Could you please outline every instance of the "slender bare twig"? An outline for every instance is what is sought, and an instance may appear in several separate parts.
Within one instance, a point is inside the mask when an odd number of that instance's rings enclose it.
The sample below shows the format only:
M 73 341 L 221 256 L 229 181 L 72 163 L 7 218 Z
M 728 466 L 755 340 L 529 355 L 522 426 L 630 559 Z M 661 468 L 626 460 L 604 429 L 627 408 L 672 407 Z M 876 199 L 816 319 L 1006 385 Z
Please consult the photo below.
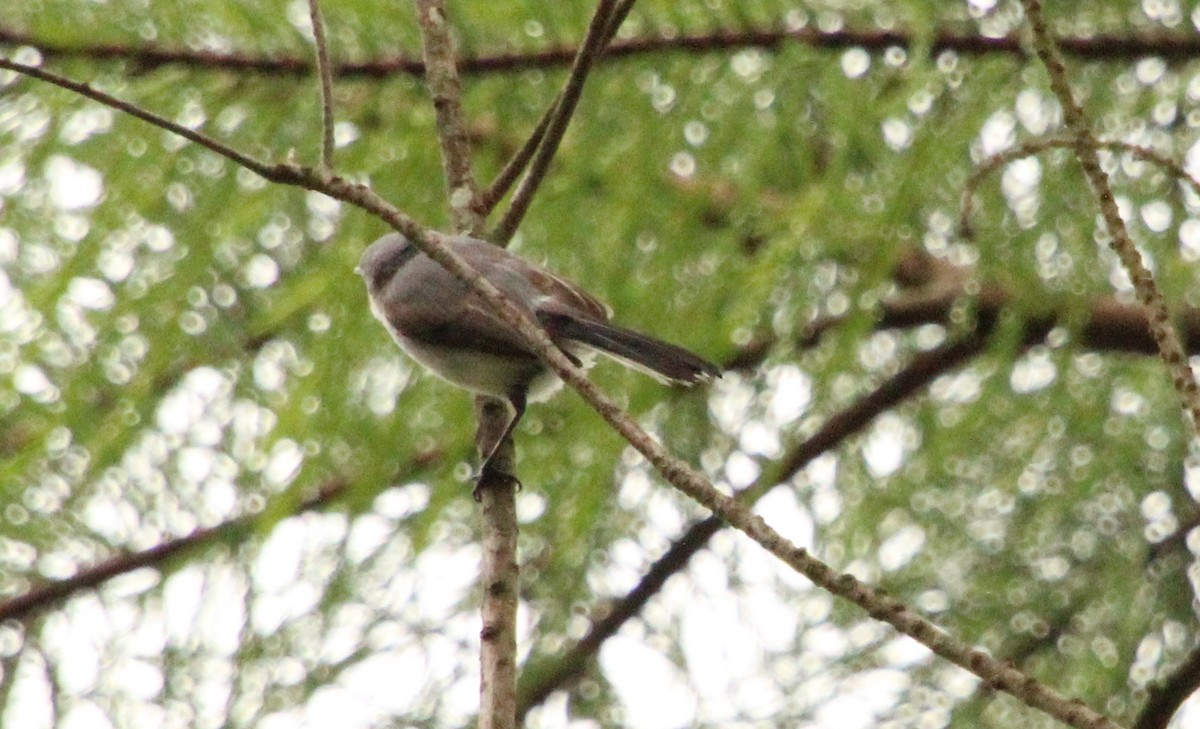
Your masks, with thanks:
M 252 533 L 257 516 L 248 516 L 234 519 L 212 527 L 198 529 L 186 536 L 171 540 L 142 551 L 117 556 L 81 571 L 69 578 L 43 584 L 0 604 L 0 622 L 11 620 L 24 620 L 83 590 L 93 588 L 115 577 L 145 567 L 155 567 L 186 551 Z M 323 486 L 317 494 L 299 504 L 297 511 L 310 511 L 323 507 L 335 499 L 345 488 L 344 482 L 334 481 Z
M 309 0 L 310 18 L 316 50 L 317 69 L 320 82 L 322 107 L 322 142 L 320 160 L 320 168 L 329 174 L 333 174 L 334 134 L 334 125 L 331 70 L 323 20 L 318 0 Z
M 869 393 L 829 418 L 818 431 L 788 451 L 769 473 L 765 471 L 755 484 L 738 495 L 738 500 L 751 504 L 772 488 L 788 481 L 821 454 L 828 452 L 863 429 L 878 416 L 919 392 L 937 377 L 963 364 L 983 350 L 987 333 L 992 328 L 990 324 L 982 324 L 980 333 L 919 354 L 905 367 Z M 609 606 L 604 617 L 596 621 L 585 636 L 567 650 L 526 685 L 520 687 L 518 711 L 520 718 L 555 691 L 565 687 L 581 674 L 604 642 L 641 611 L 650 598 L 659 592 L 669 577 L 683 570 L 693 556 L 707 545 L 711 537 L 727 525 L 723 520 L 711 515 L 690 525 L 654 563 L 632 590 Z
M 538 146 L 525 175 L 513 196 L 508 208 L 492 232 L 491 238 L 503 245 L 510 239 L 526 213 L 570 122 L 579 100 L 588 74 L 594 62 L 601 52 L 616 0 L 599 0 L 596 10 L 563 89 L 546 129 L 543 140 Z
M 856 604 L 874 618 L 917 640 L 934 652 L 1029 705 L 1079 729 L 1117 729 L 1119 725 L 1076 700 L 1070 700 L 1049 687 L 981 651 L 958 640 L 892 597 L 888 597 L 848 574 L 841 574 L 784 538 L 743 504 L 717 490 L 704 475 L 667 451 L 591 381 L 554 344 L 545 333 L 494 286 L 443 244 L 444 236 L 425 229 L 366 186 L 293 165 L 279 165 L 268 169 L 272 180 L 313 190 L 350 204 L 376 216 L 412 241 L 418 248 L 466 284 L 508 326 L 522 338 L 527 346 L 570 386 L 671 484 L 762 546 L 767 551 L 823 589 Z M 3 67 L 19 71 L 25 66 L 8 62 Z M 139 118 L 156 118 L 144 113 Z
M 922 35 L 917 43 L 909 32 L 851 28 L 826 32 L 811 26 L 799 29 L 755 28 L 664 35 L 652 34 L 614 41 L 603 58 L 608 61 L 641 55 L 677 52 L 699 54 L 730 51 L 747 48 L 777 49 L 793 43 L 836 52 L 854 47 L 878 54 L 891 48 L 922 49 L 934 56 L 947 52 L 973 56 L 1025 56 L 1025 50 L 1018 35 L 997 38 L 942 30 Z M 273 75 L 308 76 L 314 71 L 310 59 L 299 56 L 259 56 L 238 52 L 218 52 L 147 44 L 97 43 L 93 44 L 61 43 L 0 26 L 0 44 L 35 47 L 46 58 L 79 58 L 130 62 L 137 70 L 151 70 L 173 64 L 192 68 Z M 1101 34 L 1059 40 L 1064 53 L 1083 60 L 1116 61 L 1153 57 L 1171 61 L 1186 61 L 1200 57 L 1200 35 L 1184 33 L 1151 33 L 1131 35 Z M 527 70 L 569 66 L 578 54 L 578 47 L 558 46 L 539 50 L 482 54 L 460 58 L 459 69 L 462 74 L 518 73 Z M 425 64 L 418 58 L 396 55 L 357 62 L 343 62 L 332 66 L 333 76 L 379 78 L 400 74 L 423 76 Z
M 607 54 L 608 50 L 611 46 L 613 40 L 636 3 L 638 0 L 619 0 L 610 17 L 604 31 L 601 48 L 601 57 Z
M 564 97 L 561 90 L 543 114 L 535 128 L 522 146 L 505 165 L 487 189 L 481 192 L 478 199 L 478 205 L 483 214 L 489 213 L 508 191 L 523 171 L 542 141 L 551 121 L 556 117 L 558 107 Z M 620 0 L 613 12 L 605 29 L 603 42 L 598 60 L 602 58 L 612 39 L 637 0 Z
M 458 75 L 454 48 L 443 0 L 416 0 L 418 23 L 421 31 L 426 83 L 432 97 L 437 119 L 438 138 L 442 148 L 442 157 L 454 228 L 460 232 L 479 232 L 483 220 L 476 203 L 477 189 L 472 169 L 470 143 L 467 125 L 461 102 L 461 84 Z
M 488 214 L 510 189 L 523 172 L 539 146 L 562 98 L 560 92 L 545 111 L 534 129 L 518 151 L 511 157 L 489 186 L 478 195 L 478 206 L 482 214 Z
M 980 184 L 998 169 L 1012 162 L 1055 148 L 1074 148 L 1079 143 L 1074 140 L 1061 137 L 1051 137 L 1031 140 L 1009 150 L 993 155 L 982 162 L 972 173 L 964 187 L 960 202 L 959 229 L 962 236 L 967 239 L 973 236 L 970 220 L 974 212 L 974 198 Z M 1120 141 L 1097 141 L 1097 146 L 1104 149 L 1125 151 L 1142 160 L 1157 165 L 1165 170 L 1176 179 L 1190 186 L 1196 194 L 1200 197 L 1200 181 L 1188 173 L 1181 164 L 1159 151 L 1139 145 Z
M 1152 335 L 1146 310 L 1141 304 L 1125 302 L 1116 296 L 1101 296 L 1075 305 L 1057 306 L 1037 306 L 1031 311 L 1019 313 L 1024 317 L 1023 327 L 1027 332 L 1044 333 L 1065 322 L 1071 322 L 1078 346 L 1100 351 L 1139 354 L 1158 354 L 1158 347 Z M 974 295 L 967 292 L 974 275 L 970 269 L 959 267 L 934 259 L 937 266 L 948 270 L 935 281 L 915 289 L 905 290 L 881 302 L 875 316 L 874 329 L 879 330 L 912 328 L 927 324 L 952 325 L 955 309 L 966 302 L 980 316 L 998 316 L 1001 310 L 1025 298 L 996 283 L 982 282 Z M 1200 354 L 1200 308 L 1180 306 L 1174 323 L 1182 333 L 1187 351 Z M 823 317 L 806 325 L 798 346 L 811 347 L 818 343 L 825 332 L 847 320 L 853 314 Z M 771 342 L 765 339 L 756 346 L 748 345 L 735 355 L 739 366 L 752 366 L 762 359 Z M 900 266 L 908 266 L 917 256 L 901 258 Z
M 1146 702 L 1133 725 L 1133 729 L 1166 729 L 1182 704 L 1200 688 L 1200 648 L 1196 648 L 1162 681 L 1149 688 Z
M 273 175 L 277 174 L 277 168 L 255 159 L 223 143 L 140 107 L 93 88 L 89 84 L 76 82 L 60 75 L 29 65 L 16 62 L 0 56 L 0 68 L 16 72 L 64 88 L 140 119 L 153 125 L 171 132 L 208 149 L 270 180 L 275 181 Z
M 1063 62 L 1044 18 L 1040 0 L 1020 0 L 1032 31 L 1036 55 L 1047 70 L 1051 88 L 1063 108 L 1065 121 L 1075 144 L 1076 154 L 1099 205 L 1109 237 L 1109 243 L 1127 271 L 1139 300 L 1147 310 L 1152 331 L 1185 413 L 1189 413 L 1193 433 L 1200 432 L 1200 391 L 1162 296 L 1140 253 L 1131 240 L 1116 203 L 1108 177 L 1101 167 L 1097 150 L 1098 144 L 1082 108 L 1071 91 Z

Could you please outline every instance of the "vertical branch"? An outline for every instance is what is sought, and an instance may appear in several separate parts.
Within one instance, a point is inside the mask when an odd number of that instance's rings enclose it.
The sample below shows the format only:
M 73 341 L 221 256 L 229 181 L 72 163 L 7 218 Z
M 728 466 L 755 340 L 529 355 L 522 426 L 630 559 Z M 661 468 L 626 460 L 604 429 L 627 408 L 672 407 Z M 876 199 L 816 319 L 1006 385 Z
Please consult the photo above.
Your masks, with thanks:
M 322 142 L 319 168 L 323 173 L 332 175 L 333 169 L 334 131 L 331 71 L 324 25 L 318 0 L 309 0 L 310 19 L 317 53 L 317 68 L 320 81 L 322 108 Z
M 493 231 L 491 238 L 502 245 L 510 239 L 526 213 L 568 126 L 580 98 L 586 78 L 595 60 L 601 54 L 616 0 L 600 0 L 583 42 L 575 58 L 570 74 L 548 124 L 542 141 L 533 157 L 530 167 L 513 197 L 511 204 Z
M 1158 346 L 1160 355 L 1167 367 L 1185 412 L 1190 413 L 1193 432 L 1200 427 L 1200 392 L 1177 332 L 1173 326 L 1165 302 L 1141 256 L 1131 240 L 1116 203 L 1109 179 L 1100 166 L 1097 140 L 1091 130 L 1082 108 L 1071 91 L 1062 59 L 1045 21 L 1040 0 L 1021 0 L 1032 31 L 1035 52 L 1047 71 L 1051 88 L 1062 106 L 1066 123 L 1073 139 L 1077 156 L 1099 205 L 1110 239 L 1109 243 L 1129 274 L 1139 300 L 1146 309 L 1152 334 Z
M 517 725 L 516 658 L 516 616 L 518 605 L 518 584 L 519 570 L 516 557 L 518 531 L 515 510 L 515 483 L 514 479 L 500 478 L 501 483 L 491 485 L 479 491 L 483 524 L 481 579 L 483 589 L 481 643 L 481 704 L 479 729 L 515 729 Z M 511 440 L 508 447 L 511 454 Z
M 481 504 L 483 558 L 480 579 L 482 585 L 480 662 L 481 668 L 479 729 L 516 729 L 516 616 L 519 573 L 516 557 L 517 524 L 515 512 L 516 479 L 512 439 L 502 446 L 486 480 L 482 475 L 474 494 Z M 461 101 L 462 92 L 450 30 L 443 0 L 415 0 L 422 40 L 426 80 L 433 101 L 453 224 L 457 232 L 478 232 L 483 223 L 473 171 L 467 124 Z M 478 424 L 476 441 L 480 454 L 490 452 L 496 439 L 502 435 L 507 426 L 508 410 L 504 402 L 480 396 L 475 401 Z
M 466 121 L 461 102 L 462 91 L 457 69 L 455 54 L 443 0 L 415 0 L 422 39 L 426 81 L 434 104 L 439 138 L 454 227 L 459 232 L 479 231 L 482 221 L 476 209 L 477 189 L 472 169 L 470 145 Z

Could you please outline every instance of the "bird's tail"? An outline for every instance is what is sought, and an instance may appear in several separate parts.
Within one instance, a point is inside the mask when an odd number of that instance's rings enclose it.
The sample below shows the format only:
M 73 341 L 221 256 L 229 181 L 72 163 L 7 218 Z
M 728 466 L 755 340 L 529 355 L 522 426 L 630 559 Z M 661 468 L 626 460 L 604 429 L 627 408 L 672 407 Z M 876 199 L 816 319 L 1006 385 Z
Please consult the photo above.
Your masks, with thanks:
M 710 381 L 722 373 L 718 366 L 681 347 L 664 342 L 644 334 L 597 321 L 577 318 L 560 314 L 550 314 L 539 317 L 543 326 L 554 340 L 566 339 L 589 346 L 626 365 L 664 381 L 690 386 Z

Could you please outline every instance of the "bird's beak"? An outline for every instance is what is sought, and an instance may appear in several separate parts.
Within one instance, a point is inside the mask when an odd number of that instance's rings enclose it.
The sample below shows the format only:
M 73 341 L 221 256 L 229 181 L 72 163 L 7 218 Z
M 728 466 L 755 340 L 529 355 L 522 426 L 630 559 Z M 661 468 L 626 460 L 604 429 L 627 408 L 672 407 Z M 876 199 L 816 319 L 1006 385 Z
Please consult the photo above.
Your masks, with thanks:
M 361 276 L 363 272 L 362 269 L 361 265 L 356 265 L 353 270 L 354 272 L 355 273 Z

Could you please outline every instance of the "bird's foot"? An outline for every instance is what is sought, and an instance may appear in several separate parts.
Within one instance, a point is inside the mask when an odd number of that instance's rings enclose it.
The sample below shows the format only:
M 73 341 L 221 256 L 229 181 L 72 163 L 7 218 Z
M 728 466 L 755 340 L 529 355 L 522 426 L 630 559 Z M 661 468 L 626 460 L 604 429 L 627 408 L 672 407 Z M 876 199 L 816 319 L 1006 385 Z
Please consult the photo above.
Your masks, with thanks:
M 483 491 L 488 488 L 503 486 L 511 483 L 518 492 L 524 487 L 521 481 L 513 474 L 501 472 L 491 467 L 489 463 L 485 463 L 478 473 L 471 477 L 475 484 L 472 493 L 475 502 L 481 502 Z

